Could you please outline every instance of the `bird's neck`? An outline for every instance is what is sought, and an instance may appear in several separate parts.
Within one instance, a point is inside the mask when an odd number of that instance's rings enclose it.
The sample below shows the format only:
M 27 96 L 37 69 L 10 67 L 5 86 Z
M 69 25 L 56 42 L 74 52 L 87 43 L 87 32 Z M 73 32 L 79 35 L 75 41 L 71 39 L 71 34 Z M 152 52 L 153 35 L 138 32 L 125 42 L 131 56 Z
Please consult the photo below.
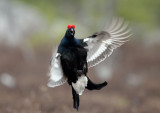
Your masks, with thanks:
M 68 40 L 74 40 L 74 36 L 69 36 L 71 37 L 64 37 Z
M 74 36 L 69 34 L 69 33 L 66 32 L 65 36 L 64 36 L 67 40 L 71 40 L 74 39 Z

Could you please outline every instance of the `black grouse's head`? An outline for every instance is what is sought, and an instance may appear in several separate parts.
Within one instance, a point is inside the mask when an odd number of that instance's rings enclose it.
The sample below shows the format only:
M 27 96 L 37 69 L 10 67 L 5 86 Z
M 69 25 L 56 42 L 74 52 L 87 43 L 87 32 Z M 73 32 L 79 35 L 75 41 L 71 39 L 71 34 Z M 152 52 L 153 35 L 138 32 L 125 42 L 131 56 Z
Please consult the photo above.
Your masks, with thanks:
M 69 37 L 74 37 L 75 33 L 75 25 L 68 25 L 67 28 L 68 28 L 66 32 L 66 35 Z

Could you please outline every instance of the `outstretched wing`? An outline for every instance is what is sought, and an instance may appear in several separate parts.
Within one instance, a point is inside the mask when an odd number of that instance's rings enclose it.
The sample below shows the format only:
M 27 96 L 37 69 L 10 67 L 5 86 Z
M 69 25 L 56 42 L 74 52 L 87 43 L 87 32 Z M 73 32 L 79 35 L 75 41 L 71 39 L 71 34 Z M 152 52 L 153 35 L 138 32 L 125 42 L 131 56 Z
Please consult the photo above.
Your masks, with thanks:
M 48 84 L 48 87 L 54 87 L 59 86 L 65 83 L 67 80 L 66 76 L 63 74 L 63 72 L 60 59 L 61 56 L 60 53 L 56 53 L 56 55 L 54 52 L 51 60 L 51 66 L 49 75 L 50 77 Z
M 123 19 L 113 19 L 113 20 L 110 25 L 106 30 L 99 32 L 94 33 L 93 35 L 89 37 L 84 39 L 83 42 L 86 43 L 87 43 L 86 49 L 88 49 L 88 53 L 87 58 L 88 67 L 92 67 L 98 64 L 104 60 L 112 54 L 113 50 L 122 45 L 126 42 L 131 35 L 130 33 L 130 29 L 128 29 L 128 23 L 123 21 Z

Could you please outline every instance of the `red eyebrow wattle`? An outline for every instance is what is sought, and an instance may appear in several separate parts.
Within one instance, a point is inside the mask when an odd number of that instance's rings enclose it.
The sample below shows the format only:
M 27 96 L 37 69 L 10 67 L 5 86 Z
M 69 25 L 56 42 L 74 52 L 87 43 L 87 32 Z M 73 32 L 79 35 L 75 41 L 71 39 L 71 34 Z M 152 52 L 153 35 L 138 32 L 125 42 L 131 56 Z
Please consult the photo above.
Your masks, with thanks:
M 75 29 L 75 25 L 74 24 L 72 25 L 73 29 Z
M 70 29 L 71 27 L 71 25 L 68 25 L 67 28 Z

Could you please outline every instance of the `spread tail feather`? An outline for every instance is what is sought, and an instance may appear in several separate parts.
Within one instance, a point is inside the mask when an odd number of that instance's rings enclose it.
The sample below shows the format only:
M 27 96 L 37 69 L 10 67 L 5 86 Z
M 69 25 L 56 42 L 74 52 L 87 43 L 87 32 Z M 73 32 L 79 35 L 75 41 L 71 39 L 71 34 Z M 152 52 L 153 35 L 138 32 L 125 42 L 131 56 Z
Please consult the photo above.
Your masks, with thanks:
M 77 109 L 78 112 L 79 102 L 79 96 L 76 92 L 72 86 L 72 94 L 74 103 L 73 101 L 73 106 L 76 110 Z
M 93 83 L 88 77 L 88 83 L 86 88 L 89 90 L 99 90 L 104 87 L 108 84 L 106 81 L 100 84 L 97 84 Z

